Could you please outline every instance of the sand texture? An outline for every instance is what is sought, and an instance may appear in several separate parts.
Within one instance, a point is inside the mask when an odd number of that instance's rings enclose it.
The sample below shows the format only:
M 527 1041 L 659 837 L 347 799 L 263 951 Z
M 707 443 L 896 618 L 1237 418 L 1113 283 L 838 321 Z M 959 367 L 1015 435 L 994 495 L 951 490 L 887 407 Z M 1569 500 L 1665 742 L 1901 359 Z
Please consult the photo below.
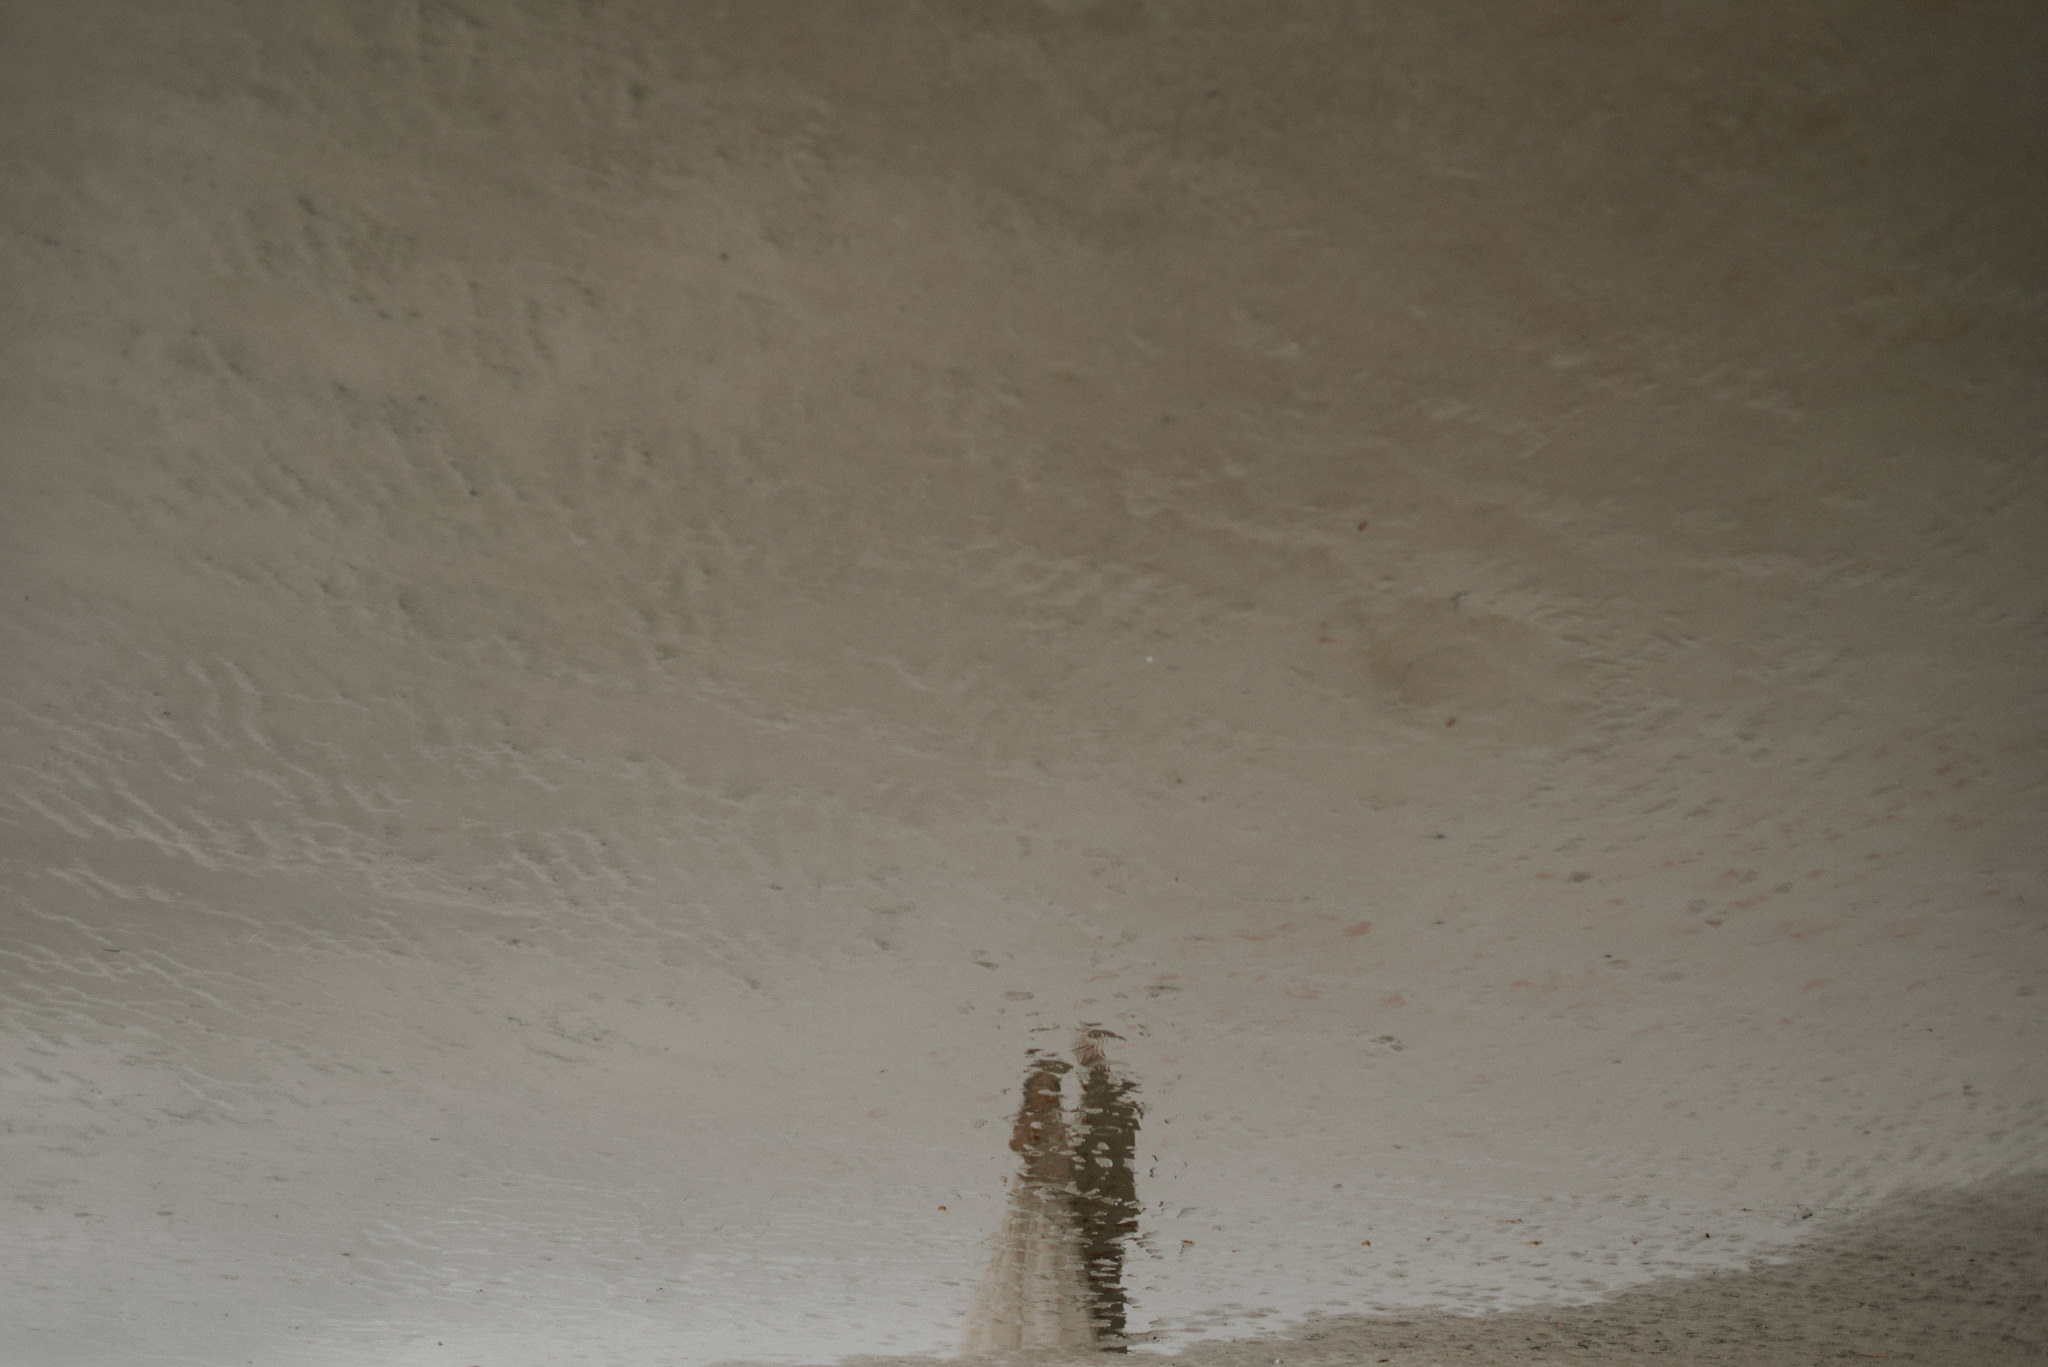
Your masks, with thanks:
M 1460 1363 L 1587 1350 L 1735 1363 L 1897 1351 L 1927 1362 L 2023 1361 L 2040 1339 L 2036 1180 L 2048 1169 L 2048 5 L 1907 0 L 0 0 L 0 1367 L 626 1367 L 945 1356 L 1055 1283 L 1049 1330 L 1143 1353 L 1367 1361 L 1365 1343 Z M 1019 1070 L 1056 1056 L 1071 1169 L 1023 1191 Z

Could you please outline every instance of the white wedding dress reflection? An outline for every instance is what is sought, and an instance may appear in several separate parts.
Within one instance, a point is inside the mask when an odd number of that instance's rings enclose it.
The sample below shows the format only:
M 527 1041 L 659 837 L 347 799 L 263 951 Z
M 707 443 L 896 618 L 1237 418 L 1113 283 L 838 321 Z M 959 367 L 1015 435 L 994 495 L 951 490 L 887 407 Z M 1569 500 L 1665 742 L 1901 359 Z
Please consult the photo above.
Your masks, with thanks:
M 1010 1147 L 1024 1157 L 1021 1172 L 1012 1180 L 1007 1211 L 988 1267 L 973 1297 L 962 1345 L 963 1356 L 1019 1349 L 1092 1346 L 1097 1341 L 1091 1290 L 1084 1263 L 1084 1242 L 1073 1205 L 1072 1148 L 1062 1113 L 1060 1080 L 1069 1067 L 1060 1060 L 1040 1056 L 1032 1061 Z

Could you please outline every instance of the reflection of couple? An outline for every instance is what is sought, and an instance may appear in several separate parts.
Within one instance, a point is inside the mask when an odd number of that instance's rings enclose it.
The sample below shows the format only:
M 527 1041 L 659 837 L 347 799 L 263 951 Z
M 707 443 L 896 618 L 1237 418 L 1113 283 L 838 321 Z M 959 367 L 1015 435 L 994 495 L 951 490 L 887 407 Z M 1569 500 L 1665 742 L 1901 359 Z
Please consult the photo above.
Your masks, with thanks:
M 1033 1052 L 1023 1085 L 1023 1097 L 1010 1143 L 1022 1160 L 993 1256 L 974 1298 L 963 1345 L 967 1354 L 1019 1348 L 1090 1346 L 1122 1352 L 1125 1317 L 1122 1264 L 1125 1241 L 1135 1233 L 1138 1215 L 1132 1159 L 1141 1109 L 1133 1097 L 1137 1085 L 1111 1067 L 1099 1046 L 1107 1031 L 1085 1031 L 1074 1052 L 1081 1069 L 1080 1104 L 1070 1121 L 1062 1103 L 1063 1076 L 1071 1070 L 1064 1060 Z

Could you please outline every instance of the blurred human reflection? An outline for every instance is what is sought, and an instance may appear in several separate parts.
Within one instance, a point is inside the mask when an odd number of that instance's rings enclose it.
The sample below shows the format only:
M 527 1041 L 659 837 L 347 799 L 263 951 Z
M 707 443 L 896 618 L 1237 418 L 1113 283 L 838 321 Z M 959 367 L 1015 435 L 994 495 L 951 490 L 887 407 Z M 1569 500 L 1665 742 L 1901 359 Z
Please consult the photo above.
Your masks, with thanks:
M 1123 1283 L 1124 1245 L 1136 1235 L 1140 1208 L 1135 1189 L 1135 1149 L 1142 1108 L 1135 1100 L 1136 1082 L 1117 1071 L 1104 1055 L 1100 1041 L 1119 1038 L 1106 1030 L 1085 1028 L 1074 1052 L 1082 1070 L 1079 1114 L 1074 1127 L 1074 1206 L 1082 1237 L 1084 1266 L 1089 1283 L 1092 1317 L 1099 1346 L 1108 1351 L 1124 1351 L 1126 1299 Z
M 1069 1120 L 1061 1096 L 1069 1063 L 1035 1050 L 1029 1055 L 1021 1102 L 1009 1145 L 1022 1158 L 992 1256 L 971 1305 L 961 1351 L 970 1356 L 1012 1349 L 1091 1346 L 1122 1352 L 1127 1307 L 1122 1284 L 1123 1245 L 1136 1231 L 1138 1209 L 1132 1165 L 1140 1108 L 1133 1099 L 1136 1084 L 1116 1071 L 1103 1054 L 1100 1040 L 1115 1037 L 1103 1031 L 1084 1031 L 1075 1051 L 1082 1069 L 1079 1113 Z

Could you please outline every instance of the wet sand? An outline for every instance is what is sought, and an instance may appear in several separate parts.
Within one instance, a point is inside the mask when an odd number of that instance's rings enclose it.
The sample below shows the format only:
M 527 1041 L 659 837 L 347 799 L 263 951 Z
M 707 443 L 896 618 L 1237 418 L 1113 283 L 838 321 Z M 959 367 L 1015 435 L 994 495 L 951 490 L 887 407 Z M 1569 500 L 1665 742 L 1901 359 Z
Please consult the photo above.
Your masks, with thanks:
M 2048 5 L 2000 0 L 1538 0 L 1389 4 L 1347 0 L 0 0 L 0 1367 L 644 1367 L 953 1352 L 1012 1192 L 1018 1060 L 1098 1021 L 1143 1089 L 1143 1135 L 1096 1129 L 1086 1208 L 1018 1214 L 1107 1338 L 1122 1314 L 1140 1352 L 1368 1363 L 1599 1353 L 1761 1362 L 1866 1350 L 1981 1363 L 2022 1351 L 2039 1203 L 1885 1204 L 2048 1169 L 2048 707 L 2048 256 Z
M 1684 1364 L 1705 1367 L 1806 1367 L 1810 1364 L 1876 1361 L 1967 1367 L 2048 1362 L 2048 1175 L 2034 1175 L 1957 1190 L 1916 1193 L 1819 1233 L 1785 1260 L 1743 1270 L 1656 1281 L 1590 1305 L 1533 1308 L 1479 1316 L 1452 1313 L 1321 1317 L 1274 1336 L 1201 1344 L 1161 1360 L 1191 1367 L 1341 1367 L 1356 1363 L 1409 1367 L 1493 1367 L 1497 1364 Z M 861 1367 L 906 1367 L 932 1358 L 861 1358 Z M 1088 1361 L 1087 1354 L 1013 1355 L 1011 1360 Z
M 1443 1315 L 1390 1318 L 1331 1318 L 1283 1338 L 1197 1348 L 1177 1358 L 1193 1367 L 1247 1367 L 1277 1359 L 1293 1367 L 1357 1362 L 1470 1367 L 1537 1361 L 1592 1364 L 1637 1362 L 1789 1367 L 1826 1362 L 1886 1361 L 1973 1367 L 2048 1361 L 2048 1317 L 2044 1317 L 2043 1288 L 2048 1286 L 2048 1178 L 2034 1176 L 1960 1192 L 1918 1193 L 1821 1235 L 1784 1262 L 1747 1270 L 1654 1282 L 1591 1306 L 1537 1308 L 1486 1316 Z

